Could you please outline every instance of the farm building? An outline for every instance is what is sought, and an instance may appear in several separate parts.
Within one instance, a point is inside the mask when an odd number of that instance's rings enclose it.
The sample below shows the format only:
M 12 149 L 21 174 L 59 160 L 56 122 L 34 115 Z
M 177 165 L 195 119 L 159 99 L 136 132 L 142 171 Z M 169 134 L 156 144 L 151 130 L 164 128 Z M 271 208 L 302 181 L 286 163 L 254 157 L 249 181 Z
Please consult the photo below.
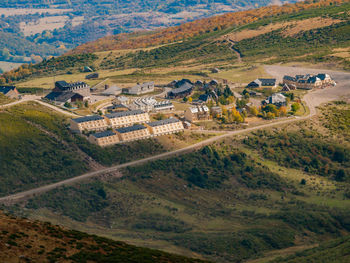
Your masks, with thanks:
M 0 93 L 4 94 L 6 97 L 14 99 L 18 99 L 20 95 L 16 87 L 14 86 L 0 86 Z

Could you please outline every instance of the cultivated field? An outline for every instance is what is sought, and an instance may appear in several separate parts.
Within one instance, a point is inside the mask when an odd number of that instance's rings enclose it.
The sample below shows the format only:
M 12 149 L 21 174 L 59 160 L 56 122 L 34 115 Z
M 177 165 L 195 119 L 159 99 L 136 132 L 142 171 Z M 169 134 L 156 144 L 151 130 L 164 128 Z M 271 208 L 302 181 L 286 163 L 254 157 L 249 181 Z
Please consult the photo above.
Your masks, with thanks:
M 19 8 L 0 8 L 0 15 L 8 16 L 21 15 L 35 14 L 37 13 L 41 14 L 45 13 L 56 14 L 71 12 L 74 10 L 70 9 L 49 9 L 51 8 L 45 9 L 35 9 L 27 8 L 23 9 Z
M 34 22 L 21 22 L 20 24 L 20 28 L 24 35 L 27 36 L 34 35 L 38 33 L 42 33 L 43 31 L 47 30 L 51 31 L 55 29 L 63 28 L 69 20 L 71 22 L 73 26 L 76 26 L 82 23 L 83 23 L 84 17 L 82 16 L 78 16 L 71 19 L 67 16 L 51 16 L 49 17 L 45 17 L 38 20 Z

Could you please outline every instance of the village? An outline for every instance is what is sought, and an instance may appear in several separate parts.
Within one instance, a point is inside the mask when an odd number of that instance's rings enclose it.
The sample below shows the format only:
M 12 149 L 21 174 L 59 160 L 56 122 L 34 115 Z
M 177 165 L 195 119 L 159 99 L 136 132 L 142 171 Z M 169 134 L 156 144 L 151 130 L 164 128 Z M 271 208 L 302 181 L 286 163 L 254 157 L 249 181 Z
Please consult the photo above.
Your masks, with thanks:
M 90 142 L 103 147 L 138 140 L 181 132 L 185 130 L 231 130 L 237 128 L 237 125 L 250 125 L 272 119 L 297 115 L 302 107 L 302 96 L 308 90 L 325 88 L 337 85 L 329 74 L 320 73 L 315 75 L 308 74 L 292 76 L 285 75 L 279 84 L 275 78 L 259 78 L 241 87 L 233 87 L 227 81 L 211 79 L 206 81 L 200 80 L 192 81 L 188 79 L 175 80 L 165 85 L 157 85 L 153 82 L 147 82 L 126 88 L 113 83 L 105 84 L 92 88 L 86 83 L 82 81 L 73 82 L 57 81 L 51 92 L 42 97 L 42 100 L 55 106 L 76 113 L 77 117 L 70 120 L 70 131 L 84 135 Z M 21 99 L 21 95 L 15 86 L 0 86 L 0 92 L 12 99 Z M 82 115 L 80 109 L 88 109 L 90 105 L 100 105 Z M 98 73 L 93 73 L 86 76 L 86 79 L 98 78 Z

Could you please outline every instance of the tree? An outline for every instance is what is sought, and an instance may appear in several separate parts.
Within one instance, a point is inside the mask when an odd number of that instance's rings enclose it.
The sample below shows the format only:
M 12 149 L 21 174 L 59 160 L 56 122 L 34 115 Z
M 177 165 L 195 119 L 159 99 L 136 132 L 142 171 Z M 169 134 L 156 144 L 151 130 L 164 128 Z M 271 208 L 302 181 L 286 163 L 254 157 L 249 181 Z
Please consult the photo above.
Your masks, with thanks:
M 258 111 L 256 107 L 255 106 L 251 106 L 253 107 L 250 107 L 250 111 L 251 115 L 256 116 L 257 116 L 259 112 Z
M 192 97 L 189 97 L 188 100 L 189 104 L 190 103 L 193 101 Z
M 268 112 L 275 114 L 273 115 L 277 115 L 278 113 L 277 107 L 276 106 L 272 104 L 269 104 L 265 106 L 262 108 L 262 112 L 263 111 L 267 113 L 270 113 Z
M 275 114 L 271 112 L 267 112 L 266 116 L 267 117 L 265 118 L 270 120 L 275 118 Z
M 297 102 L 296 102 L 291 105 L 291 109 L 294 113 L 298 111 L 300 108 L 301 107 L 299 103 Z
M 225 97 L 225 98 L 229 98 L 227 97 L 233 96 L 233 92 L 231 90 L 227 84 L 224 90 L 224 93 L 223 93 Z
M 69 102 L 65 102 L 64 107 L 69 108 L 73 107 L 72 106 Z
M 282 106 L 278 109 L 278 115 L 281 116 L 286 116 L 287 115 L 287 111 L 286 107 Z
M 241 109 L 245 107 L 248 102 L 248 100 L 244 99 L 239 100 L 239 98 L 236 102 L 236 106 Z

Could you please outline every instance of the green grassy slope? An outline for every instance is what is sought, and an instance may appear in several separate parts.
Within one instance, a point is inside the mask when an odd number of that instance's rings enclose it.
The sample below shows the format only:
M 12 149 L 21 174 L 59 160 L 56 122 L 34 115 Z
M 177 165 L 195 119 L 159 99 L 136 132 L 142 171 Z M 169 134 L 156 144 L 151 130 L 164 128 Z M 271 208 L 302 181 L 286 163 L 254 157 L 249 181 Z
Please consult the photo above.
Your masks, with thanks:
M 35 103 L 29 103 L 13 107 L 0 112 L 0 186 L 0 195 L 3 195 L 35 187 L 52 182 L 58 181 L 79 175 L 92 169 L 90 157 L 101 165 L 107 165 L 117 164 L 163 152 L 164 150 L 160 144 L 153 140 L 148 140 L 122 145 L 118 145 L 104 149 L 91 144 L 83 137 L 72 135 L 68 129 L 67 119 L 61 115 L 55 114 L 47 108 Z
M 350 261 L 350 253 L 349 255 L 350 247 L 350 236 L 342 238 L 323 243 L 318 247 L 311 249 L 299 252 L 294 255 L 287 257 L 282 257 L 272 261 L 269 263 L 306 263 L 310 262 L 317 263 L 346 263 Z
M 238 28 L 228 28 L 204 34 L 198 37 L 188 39 L 180 43 L 170 45 L 154 49 L 147 52 L 139 52 L 133 53 L 117 58 L 113 62 L 108 59 L 100 65 L 108 68 L 141 67 L 157 67 L 167 65 L 181 64 L 189 60 L 192 64 L 194 59 L 203 64 L 230 62 L 233 63 L 237 62 L 236 56 L 232 51 L 227 41 L 216 40 L 221 36 L 225 35 L 232 32 L 237 32 L 249 29 L 255 29 L 259 30 L 260 26 L 265 26 L 271 23 L 280 23 L 301 20 L 318 17 L 338 19 L 344 20 L 338 24 L 317 29 L 303 31 L 294 36 L 287 37 L 283 35 L 283 29 L 275 30 L 256 37 L 249 38 L 242 40 L 235 44 L 235 48 L 242 56 L 244 61 L 249 62 L 254 62 L 258 60 L 269 59 L 270 63 L 294 61 L 310 61 L 310 59 L 317 61 L 334 60 L 342 63 L 344 67 L 348 67 L 349 63 L 347 60 L 333 57 L 328 57 L 332 52 L 332 48 L 348 47 L 350 42 L 348 35 L 350 31 L 349 22 L 349 17 L 345 14 L 350 7 L 350 3 L 344 3 L 344 5 L 300 11 L 293 14 L 283 15 L 275 15 L 269 18 L 261 19 L 257 21 Z M 307 54 L 307 57 L 299 57 Z
M 107 178 L 101 181 L 92 180 L 79 185 L 57 189 L 29 201 L 26 205 L 28 215 L 57 222 L 64 222 L 71 227 L 105 235 L 137 244 L 183 254 L 188 256 L 199 255 L 218 262 L 239 262 L 247 259 L 264 257 L 265 253 L 295 246 L 309 245 L 349 233 L 350 186 L 346 180 L 336 181 L 332 174 L 324 176 L 322 168 L 306 171 L 303 166 L 296 165 L 290 166 L 279 152 L 275 152 L 281 159 L 275 159 L 261 151 L 244 144 L 244 137 L 224 141 L 189 154 L 167 160 L 163 160 L 124 170 L 125 178 Z M 335 114 L 338 110 L 349 111 L 348 105 L 335 105 L 324 109 L 319 122 L 304 122 L 287 128 L 308 142 L 307 146 L 318 151 L 333 142 L 343 142 L 342 147 L 348 151 L 350 147 L 342 128 L 344 123 L 348 123 L 346 117 Z M 321 151 L 317 155 L 319 159 L 327 161 L 330 168 L 334 170 L 339 168 L 338 160 L 330 158 L 329 153 Z M 270 133 L 269 141 L 274 144 L 281 144 L 281 136 L 285 136 L 285 128 L 281 127 L 277 133 Z M 295 143 L 291 152 L 299 153 L 304 150 L 305 145 Z M 340 124 L 328 128 L 328 119 L 338 118 Z M 319 134 L 313 137 L 305 137 L 305 134 Z M 260 134 L 250 135 L 260 138 Z M 345 158 L 343 166 L 348 165 Z

